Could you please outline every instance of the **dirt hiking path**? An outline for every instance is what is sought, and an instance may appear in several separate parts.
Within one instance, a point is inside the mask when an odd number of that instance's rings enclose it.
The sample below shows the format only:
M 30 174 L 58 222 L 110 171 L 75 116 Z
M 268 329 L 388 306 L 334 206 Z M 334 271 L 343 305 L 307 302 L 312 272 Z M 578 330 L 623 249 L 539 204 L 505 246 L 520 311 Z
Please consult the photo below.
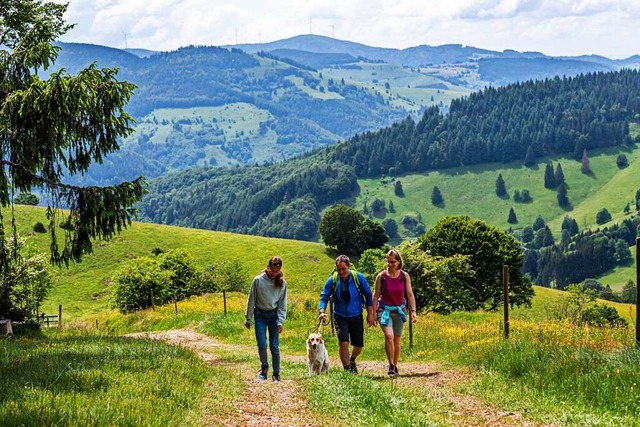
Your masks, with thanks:
M 456 385 L 473 378 L 473 373 L 461 370 L 443 369 L 436 363 L 401 363 L 399 377 L 391 379 L 386 375 L 386 362 L 363 361 L 358 364 L 359 375 L 365 375 L 375 379 L 396 381 L 397 386 L 421 391 L 432 399 L 445 404 L 450 408 L 446 416 L 445 423 L 454 426 L 495 426 L 499 427 L 516 426 L 536 427 L 544 425 L 526 419 L 520 413 L 506 412 L 485 403 L 473 396 L 455 391 Z M 258 380 L 255 366 L 246 364 L 233 364 L 246 386 L 242 395 L 232 403 L 233 409 L 225 420 L 214 416 L 205 416 L 205 425 L 236 426 L 301 426 L 312 427 L 324 425 L 308 406 L 304 388 L 300 381 L 295 379 L 283 379 L 281 383 Z M 247 352 L 256 351 L 253 346 L 232 344 L 228 344 L 191 330 L 170 330 L 161 332 L 139 333 L 126 335 L 131 337 L 155 339 L 190 349 L 207 364 L 224 363 L 221 354 L 237 351 Z M 305 356 L 292 356 L 282 355 L 283 360 L 294 362 L 306 363 Z M 338 358 L 331 357 L 332 367 L 338 365 Z

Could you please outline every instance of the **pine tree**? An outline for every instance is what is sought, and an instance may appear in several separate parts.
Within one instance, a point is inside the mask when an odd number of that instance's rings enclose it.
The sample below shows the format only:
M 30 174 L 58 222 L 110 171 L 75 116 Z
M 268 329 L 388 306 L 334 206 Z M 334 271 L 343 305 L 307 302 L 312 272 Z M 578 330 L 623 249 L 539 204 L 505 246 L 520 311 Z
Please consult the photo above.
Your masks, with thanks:
M 389 212 L 391 213 L 395 213 L 395 208 L 392 200 L 389 200 L 389 205 L 388 203 L 389 208 Z
M 433 191 L 432 189 L 431 200 L 433 205 L 440 205 L 444 202 L 443 197 L 440 190 L 439 190 L 438 186 L 434 186 Z
M 563 183 L 558 186 L 557 199 L 559 206 L 563 207 L 568 206 L 569 202 L 569 200 L 567 194 L 567 188 L 566 184 Z
M 505 183 L 501 174 L 499 174 L 497 178 L 495 183 L 495 187 L 496 195 L 499 197 L 503 197 L 507 195 L 506 186 L 505 188 Z
M 73 26 L 66 24 L 63 17 L 69 5 L 35 0 L 3 1 L 0 11 L 0 124 L 0 206 L 5 207 L 12 205 L 11 195 L 13 188 L 26 192 L 39 187 L 49 196 L 47 214 L 51 236 L 51 261 L 58 265 L 81 259 L 82 255 L 92 252 L 92 238 L 108 239 L 130 224 L 136 213 L 132 206 L 143 197 L 145 182 L 142 177 L 110 187 L 83 187 L 63 183 L 63 171 L 66 167 L 68 177 L 82 175 L 87 172 L 92 163 L 101 161 L 109 154 L 119 150 L 120 140 L 132 133 L 133 118 L 124 110 L 134 92 L 135 85 L 118 79 L 116 68 L 100 69 L 92 65 L 73 76 L 63 69 L 52 73 L 44 81 L 39 70 L 47 70 L 56 62 L 60 48 L 53 44 Z M 5 230 L 0 226 L 0 276 L 5 276 L 11 262 L 10 249 L 5 246 Z M 57 224 L 68 221 L 73 226 L 66 229 L 63 237 L 56 235 Z M 69 210 L 64 212 L 60 210 L 62 204 Z
M 587 151 L 585 147 L 582 155 L 582 159 L 581 172 L 586 174 L 590 172 L 589 160 L 587 155 Z
M 552 189 L 556 187 L 556 182 L 552 164 L 551 165 L 550 163 L 546 165 L 544 177 L 544 187 L 548 189 Z
M 514 207 L 511 207 L 508 216 L 508 220 L 506 221 L 510 224 L 515 224 L 518 222 L 516 214 L 513 208 Z
M 396 196 L 400 197 L 404 196 L 403 188 L 400 180 L 397 180 L 394 185 L 394 192 Z
M 558 162 L 555 172 L 555 181 L 556 185 L 564 184 L 565 180 L 565 179 L 561 164 L 559 163 Z
M 535 154 L 533 148 L 529 144 L 527 151 L 524 161 L 524 165 L 528 167 L 534 166 L 536 162 L 535 158 Z

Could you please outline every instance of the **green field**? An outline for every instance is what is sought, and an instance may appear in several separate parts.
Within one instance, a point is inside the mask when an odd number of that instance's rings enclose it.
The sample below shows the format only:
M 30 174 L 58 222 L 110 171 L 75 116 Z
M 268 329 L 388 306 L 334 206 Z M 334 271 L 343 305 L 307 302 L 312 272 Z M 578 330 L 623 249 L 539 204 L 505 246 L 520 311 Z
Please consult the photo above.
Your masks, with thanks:
M 504 229 L 512 228 L 519 229 L 532 224 L 537 215 L 542 215 L 554 234 L 559 236 L 561 223 L 565 215 L 575 218 L 580 228 L 584 229 L 596 225 L 596 212 L 606 207 L 615 219 L 622 219 L 625 203 L 630 203 L 633 210 L 635 193 L 640 187 L 640 160 L 640 148 L 628 149 L 613 148 L 590 153 L 590 166 L 593 174 L 586 175 L 580 172 L 581 163 L 572 159 L 560 157 L 539 160 L 535 167 L 527 168 L 516 162 L 505 164 L 487 164 L 461 168 L 453 168 L 426 173 L 359 180 L 361 190 L 354 202 L 358 210 L 369 204 L 376 198 L 384 199 L 387 207 L 392 200 L 396 213 L 386 212 L 374 216 L 378 219 L 393 218 L 399 223 L 405 214 L 420 215 L 427 229 L 443 216 L 452 215 L 467 215 Z M 544 188 L 544 172 L 546 161 L 552 162 L 554 166 L 561 163 L 568 189 L 568 195 L 572 208 L 567 210 L 558 205 L 556 191 Z M 518 203 L 513 200 L 513 191 L 528 189 L 534 201 L 528 203 Z M 502 174 L 508 193 L 508 198 L 500 198 L 495 193 L 495 184 L 498 174 Z M 438 186 L 444 198 L 444 206 L 434 206 L 431 202 L 431 194 L 434 186 Z M 616 157 L 623 152 L 629 160 L 629 167 L 620 170 L 616 165 Z M 394 194 L 394 180 L 400 180 L 405 196 L 400 198 Z M 518 224 L 510 225 L 507 221 L 510 207 L 515 209 L 518 220 Z
M 57 313 L 59 303 L 63 305 L 64 316 L 72 319 L 102 312 L 109 307 L 109 279 L 114 271 L 123 263 L 138 256 L 150 256 L 155 248 L 166 250 L 182 248 L 193 254 L 199 266 L 214 264 L 220 260 L 238 260 L 251 278 L 263 269 L 271 256 L 276 255 L 283 257 L 288 281 L 296 288 L 308 290 L 317 290 L 331 272 L 335 255 L 323 245 L 318 243 L 260 237 L 135 222 L 132 226 L 110 241 L 98 241 L 94 243 L 94 252 L 78 264 L 71 264 L 69 268 L 54 268 L 55 286 L 43 309 L 44 313 Z M 37 221 L 45 223 L 45 208 L 20 206 L 17 210 L 17 226 L 21 235 L 30 234 L 28 241 L 37 251 L 48 251 L 48 234 L 32 233 L 33 226 Z

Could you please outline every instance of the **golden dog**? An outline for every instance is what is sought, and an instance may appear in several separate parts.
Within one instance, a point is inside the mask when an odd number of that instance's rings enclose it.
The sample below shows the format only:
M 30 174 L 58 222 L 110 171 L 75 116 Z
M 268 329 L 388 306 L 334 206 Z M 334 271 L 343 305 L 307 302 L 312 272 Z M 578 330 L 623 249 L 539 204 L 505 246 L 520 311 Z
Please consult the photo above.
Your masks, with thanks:
M 307 356 L 308 360 L 309 376 L 312 376 L 313 374 L 328 373 L 329 369 L 329 356 L 322 337 L 319 333 L 311 333 L 307 340 Z

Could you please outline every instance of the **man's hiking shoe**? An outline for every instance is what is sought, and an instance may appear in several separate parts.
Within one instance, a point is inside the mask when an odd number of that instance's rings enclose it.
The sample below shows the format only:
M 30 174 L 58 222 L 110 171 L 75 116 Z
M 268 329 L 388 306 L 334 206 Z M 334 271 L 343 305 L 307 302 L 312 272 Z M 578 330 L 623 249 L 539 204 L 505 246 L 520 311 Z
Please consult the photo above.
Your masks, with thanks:
M 267 378 L 268 369 L 266 368 L 261 368 L 261 370 L 258 375 L 258 379 L 262 380 L 266 380 Z
M 351 360 L 349 366 L 349 371 L 353 373 L 358 373 L 357 368 L 355 360 Z
M 280 375 L 278 374 L 273 374 L 272 378 L 273 382 L 280 382 Z
M 397 367 L 396 366 L 391 364 L 388 369 L 388 375 L 398 375 Z

